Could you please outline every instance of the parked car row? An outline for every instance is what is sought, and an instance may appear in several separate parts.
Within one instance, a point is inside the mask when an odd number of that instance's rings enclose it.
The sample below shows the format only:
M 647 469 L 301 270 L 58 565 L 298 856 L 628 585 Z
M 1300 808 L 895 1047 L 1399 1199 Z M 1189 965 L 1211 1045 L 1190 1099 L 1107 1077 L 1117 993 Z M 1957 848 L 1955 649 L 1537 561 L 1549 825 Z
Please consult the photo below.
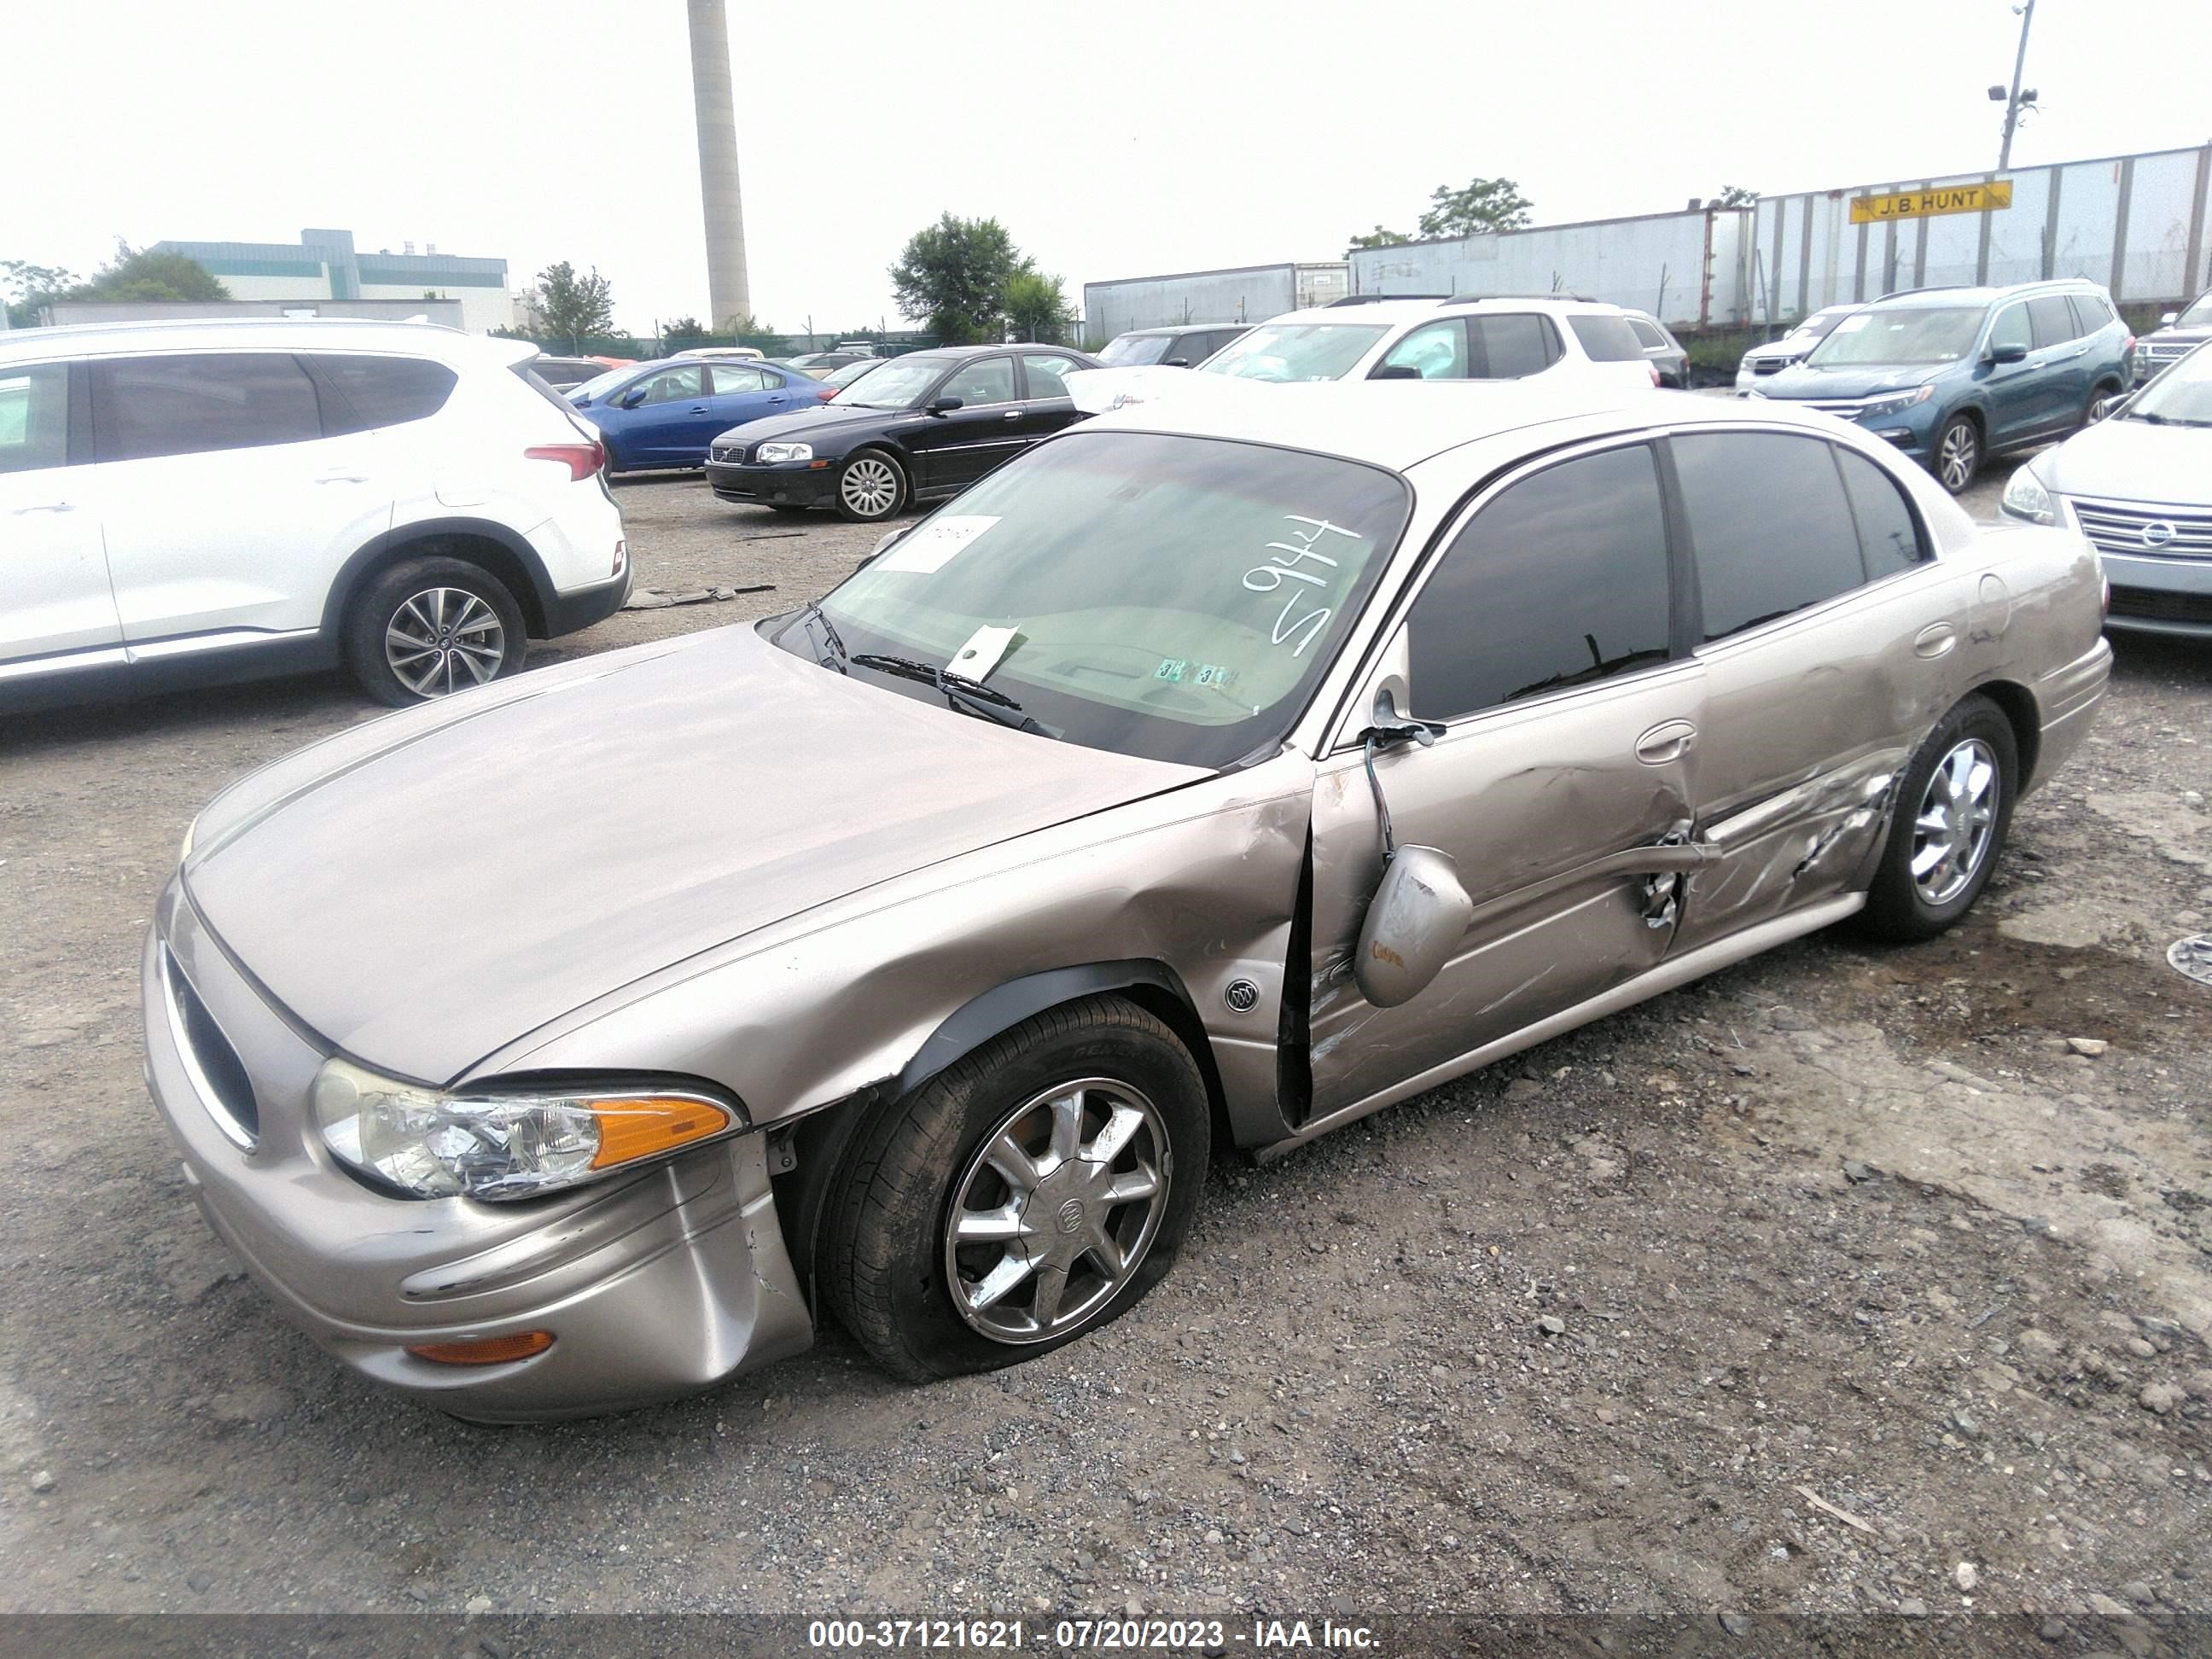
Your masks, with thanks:
M 358 1374 L 468 1419 L 524 1421 L 623 1408 L 705 1389 L 803 1349 L 833 1319 L 889 1374 L 915 1382 L 1012 1364 L 1079 1340 L 1133 1308 L 1176 1263 L 1219 1157 L 1282 1155 L 1393 1103 L 1790 939 L 1846 920 L 1899 942 L 1954 927 L 1992 877 L 2014 808 L 2085 740 L 2107 678 L 2097 554 L 2064 525 L 1979 527 L 1881 432 L 1789 404 L 1653 392 L 1632 333 L 1612 380 L 1553 367 L 1589 345 L 1576 313 L 1463 306 L 1401 319 L 1373 306 L 1334 313 L 1372 337 L 1316 337 L 1310 317 L 1253 330 L 1269 373 L 1526 355 L 1519 382 L 1266 386 L 1158 399 L 1078 423 L 1053 385 L 1091 359 L 1054 347 L 983 347 L 893 359 L 817 410 L 738 428 L 711 468 L 717 489 L 805 492 L 872 518 L 983 473 L 951 509 L 903 526 L 831 592 L 776 617 L 596 656 L 350 731 L 232 786 L 200 814 L 155 913 L 142 970 L 148 1083 L 208 1216 L 283 1311 Z M 429 951 L 401 889 L 462 894 L 502 925 L 445 930 Z M 469 834 L 453 834 L 455 780 L 467 781 Z

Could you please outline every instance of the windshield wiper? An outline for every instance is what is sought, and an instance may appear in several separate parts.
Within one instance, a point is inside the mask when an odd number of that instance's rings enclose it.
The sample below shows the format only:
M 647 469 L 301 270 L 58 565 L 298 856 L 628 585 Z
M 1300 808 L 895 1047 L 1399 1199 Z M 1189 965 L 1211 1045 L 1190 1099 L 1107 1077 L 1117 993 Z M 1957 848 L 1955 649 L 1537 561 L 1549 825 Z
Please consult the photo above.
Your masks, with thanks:
M 1020 702 L 982 683 L 916 659 L 880 653 L 864 653 L 848 659 L 853 665 L 931 684 L 946 697 L 950 707 L 988 718 L 1012 727 L 1049 737 L 1054 735 L 1033 718 L 1025 714 Z
M 810 602 L 801 613 L 802 624 L 810 620 L 819 623 L 830 655 L 817 659 L 819 665 L 834 668 L 842 674 L 848 672 L 846 665 L 850 659 L 848 653 L 836 629 L 817 602 Z

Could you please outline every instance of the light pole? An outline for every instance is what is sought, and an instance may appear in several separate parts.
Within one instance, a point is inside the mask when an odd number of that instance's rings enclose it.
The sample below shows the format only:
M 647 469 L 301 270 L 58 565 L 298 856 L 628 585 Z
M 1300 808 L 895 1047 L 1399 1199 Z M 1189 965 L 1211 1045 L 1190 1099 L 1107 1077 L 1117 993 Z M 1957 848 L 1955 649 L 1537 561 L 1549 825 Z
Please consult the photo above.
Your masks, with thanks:
M 2034 88 L 2022 89 L 2021 83 L 2026 52 L 2036 0 L 2025 0 L 2025 3 L 2014 9 L 2022 17 L 2014 72 L 2008 93 L 2004 87 L 1993 86 L 1989 88 L 1990 99 L 2007 103 L 1996 171 L 2003 173 L 2008 168 L 2014 135 L 2023 108 L 2034 108 L 2037 94 Z

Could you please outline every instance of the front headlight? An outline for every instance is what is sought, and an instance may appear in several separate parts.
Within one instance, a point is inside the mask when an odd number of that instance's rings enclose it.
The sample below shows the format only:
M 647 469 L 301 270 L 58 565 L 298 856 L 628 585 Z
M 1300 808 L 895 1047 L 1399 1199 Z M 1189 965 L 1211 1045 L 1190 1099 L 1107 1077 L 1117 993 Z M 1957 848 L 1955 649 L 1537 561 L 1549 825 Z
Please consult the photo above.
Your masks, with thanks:
M 1930 400 L 1934 394 L 1933 385 L 1923 386 L 1913 392 L 1899 394 L 1865 404 L 1859 412 L 1861 420 L 1893 415 Z
M 763 443 L 757 451 L 756 460 L 763 464 L 811 460 L 814 455 L 810 443 Z
M 424 1198 L 520 1199 L 586 1182 L 746 1127 L 736 1108 L 690 1087 L 486 1085 L 451 1092 L 398 1082 L 333 1057 L 319 1072 L 313 1090 L 313 1111 L 325 1144 L 340 1161 L 382 1182 Z
M 2056 507 L 2051 496 L 2027 465 L 2015 469 L 2001 499 L 2001 510 L 2008 515 L 2035 524 L 2050 525 L 2056 523 Z

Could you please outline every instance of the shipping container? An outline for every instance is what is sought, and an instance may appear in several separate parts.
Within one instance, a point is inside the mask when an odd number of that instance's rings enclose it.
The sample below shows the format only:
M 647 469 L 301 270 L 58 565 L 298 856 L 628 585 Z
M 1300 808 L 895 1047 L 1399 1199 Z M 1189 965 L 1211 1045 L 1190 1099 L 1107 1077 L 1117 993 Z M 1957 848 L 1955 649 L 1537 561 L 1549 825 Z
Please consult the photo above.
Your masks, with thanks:
M 1650 313 L 1671 325 L 1689 329 L 1740 325 L 1751 305 L 1748 235 L 1752 210 L 1703 207 L 1680 211 L 1354 250 L 1349 258 L 1354 292 L 1361 294 L 1534 295 L 1575 294 Z
M 2206 235 L 2208 186 L 2212 186 L 2212 143 L 2198 147 L 1982 173 L 1953 174 L 1763 198 L 1757 206 L 1753 320 L 1761 325 L 1786 321 L 1831 304 L 1863 301 L 1904 289 L 1950 284 L 1999 285 L 2074 276 L 2101 283 L 2123 303 L 2178 302 L 2212 286 L 2212 254 Z M 1853 224 L 1852 198 L 2000 181 L 2011 184 L 2009 205 L 1974 211 Z
M 1084 288 L 1084 337 L 1094 349 L 1129 330 L 1195 324 L 1255 322 L 1293 310 L 1327 304 L 1351 292 L 1349 265 L 1340 262 L 1291 263 L 1087 283 Z

